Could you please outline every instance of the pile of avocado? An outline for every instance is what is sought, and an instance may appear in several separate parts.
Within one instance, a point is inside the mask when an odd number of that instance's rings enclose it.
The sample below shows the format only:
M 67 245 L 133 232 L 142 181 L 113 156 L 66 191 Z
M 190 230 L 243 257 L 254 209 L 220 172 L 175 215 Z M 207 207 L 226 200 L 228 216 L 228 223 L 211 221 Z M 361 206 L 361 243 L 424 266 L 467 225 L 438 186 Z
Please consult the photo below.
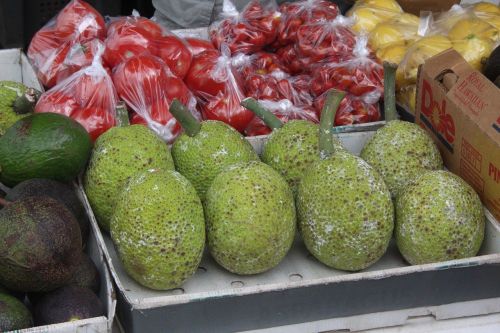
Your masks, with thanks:
M 84 252 L 90 229 L 90 225 L 86 212 L 71 183 L 87 164 L 91 149 L 90 139 L 84 128 L 72 119 L 62 115 L 48 113 L 25 115 L 8 127 L 0 138 L 0 179 L 2 183 L 0 201 L 0 331 L 8 331 L 100 316 L 104 315 L 104 307 L 97 295 L 100 289 L 100 274 L 95 264 Z

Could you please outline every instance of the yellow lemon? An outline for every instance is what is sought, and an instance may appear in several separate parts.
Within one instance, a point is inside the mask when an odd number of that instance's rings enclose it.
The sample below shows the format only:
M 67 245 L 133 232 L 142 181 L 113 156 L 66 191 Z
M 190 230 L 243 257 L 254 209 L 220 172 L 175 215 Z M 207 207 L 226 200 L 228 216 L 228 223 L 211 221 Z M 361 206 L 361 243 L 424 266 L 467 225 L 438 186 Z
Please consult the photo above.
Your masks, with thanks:
M 470 38 L 462 40 L 453 41 L 453 48 L 462 55 L 467 62 L 474 68 L 478 70 L 482 70 L 482 60 L 490 55 L 492 51 L 493 47 L 493 43 L 491 40 L 474 36 Z
M 446 37 L 442 35 L 431 36 L 423 37 L 411 45 L 406 55 L 404 60 L 401 64 L 399 70 L 401 70 L 400 81 L 406 84 L 410 83 L 411 84 L 416 82 L 417 77 L 418 67 L 431 57 L 452 47 L 453 46 L 450 40 Z
M 402 105 L 407 108 L 413 113 L 415 112 L 416 102 L 416 93 L 417 87 L 414 83 L 413 85 L 407 86 L 401 89 L 397 92 L 396 96 L 398 103 Z
M 500 15 L 500 10 L 499 6 L 492 3 L 482 2 L 481 2 L 474 5 L 473 9 L 476 14 L 479 13 L 490 13 Z
M 396 0 L 366 0 L 362 2 L 369 7 L 376 7 L 381 8 L 392 11 L 402 13 L 403 11 L 401 7 Z
M 485 21 L 494 27 L 498 30 L 500 30 L 500 15 L 488 13 L 487 13 L 480 12 L 476 13 L 476 16 L 484 21 Z
M 418 27 L 420 23 L 420 18 L 415 15 L 407 13 L 403 13 L 391 19 L 391 22 L 398 24 L 410 25 L 414 26 L 418 28 Z
M 394 43 L 404 45 L 405 41 L 405 37 L 400 29 L 396 25 L 388 23 L 380 23 L 373 29 L 369 36 L 369 40 L 370 44 L 374 49 L 378 49 Z
M 400 45 L 392 44 L 388 46 L 377 50 L 376 54 L 379 59 L 383 61 L 387 61 L 392 63 L 399 64 L 403 59 L 407 51 L 407 47 L 403 45 Z
M 472 36 L 476 36 L 490 39 L 493 41 L 497 41 L 499 38 L 499 30 L 487 22 L 481 19 L 477 18 L 469 18 L 467 19 L 463 19 L 457 22 L 452 28 L 449 32 L 448 35 L 451 40 L 460 40 L 469 38 Z
M 389 11 L 374 9 L 376 8 L 362 7 L 357 7 L 351 14 L 355 22 L 352 28 L 355 32 L 369 32 L 373 30 L 376 26 L 378 24 L 389 19 L 393 16 L 397 15 L 397 13 Z

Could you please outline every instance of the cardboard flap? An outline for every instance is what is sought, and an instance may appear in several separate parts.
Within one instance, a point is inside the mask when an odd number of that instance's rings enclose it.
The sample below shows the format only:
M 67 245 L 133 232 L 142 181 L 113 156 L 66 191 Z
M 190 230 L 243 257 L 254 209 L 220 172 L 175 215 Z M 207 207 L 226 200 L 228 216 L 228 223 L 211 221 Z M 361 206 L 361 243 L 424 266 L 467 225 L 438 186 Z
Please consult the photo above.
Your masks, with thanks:
M 448 50 L 444 51 L 433 57 L 427 60 L 425 64 L 425 73 L 429 78 L 434 79 L 441 81 L 445 73 L 453 73 L 459 78 L 473 71 L 474 70 L 465 60 L 458 52 L 453 49 Z M 452 89 L 449 86 L 448 89 Z

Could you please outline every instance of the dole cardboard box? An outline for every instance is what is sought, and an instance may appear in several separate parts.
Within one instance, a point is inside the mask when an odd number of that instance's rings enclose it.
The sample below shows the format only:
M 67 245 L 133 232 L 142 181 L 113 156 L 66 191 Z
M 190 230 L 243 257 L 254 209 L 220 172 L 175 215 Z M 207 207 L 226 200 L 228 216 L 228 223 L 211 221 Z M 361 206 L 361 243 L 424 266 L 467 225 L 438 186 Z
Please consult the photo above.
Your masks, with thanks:
M 446 167 L 466 180 L 479 194 L 484 204 L 499 221 L 500 219 L 500 90 L 479 72 L 471 68 L 465 60 L 455 50 L 447 50 L 429 59 L 419 70 L 416 111 L 416 123 L 428 131 L 436 142 L 443 157 Z

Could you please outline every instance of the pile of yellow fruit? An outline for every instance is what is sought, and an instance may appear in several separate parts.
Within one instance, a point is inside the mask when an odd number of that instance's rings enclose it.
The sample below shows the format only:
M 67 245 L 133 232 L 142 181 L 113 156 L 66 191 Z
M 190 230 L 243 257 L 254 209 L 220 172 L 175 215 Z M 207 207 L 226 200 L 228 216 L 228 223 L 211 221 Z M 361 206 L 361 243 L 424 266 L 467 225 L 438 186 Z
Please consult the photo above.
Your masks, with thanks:
M 500 6 L 491 3 L 481 2 L 469 7 L 454 6 L 448 12 L 421 18 L 404 12 L 396 0 L 359 0 L 347 14 L 355 22 L 353 28 L 357 33 L 368 34 L 370 44 L 379 59 L 399 64 L 397 73 L 398 101 L 412 110 L 415 109 L 416 86 L 418 67 L 431 57 L 450 48 L 457 50 L 477 71 L 482 69 L 483 60 L 489 56 L 495 46 L 500 43 Z

